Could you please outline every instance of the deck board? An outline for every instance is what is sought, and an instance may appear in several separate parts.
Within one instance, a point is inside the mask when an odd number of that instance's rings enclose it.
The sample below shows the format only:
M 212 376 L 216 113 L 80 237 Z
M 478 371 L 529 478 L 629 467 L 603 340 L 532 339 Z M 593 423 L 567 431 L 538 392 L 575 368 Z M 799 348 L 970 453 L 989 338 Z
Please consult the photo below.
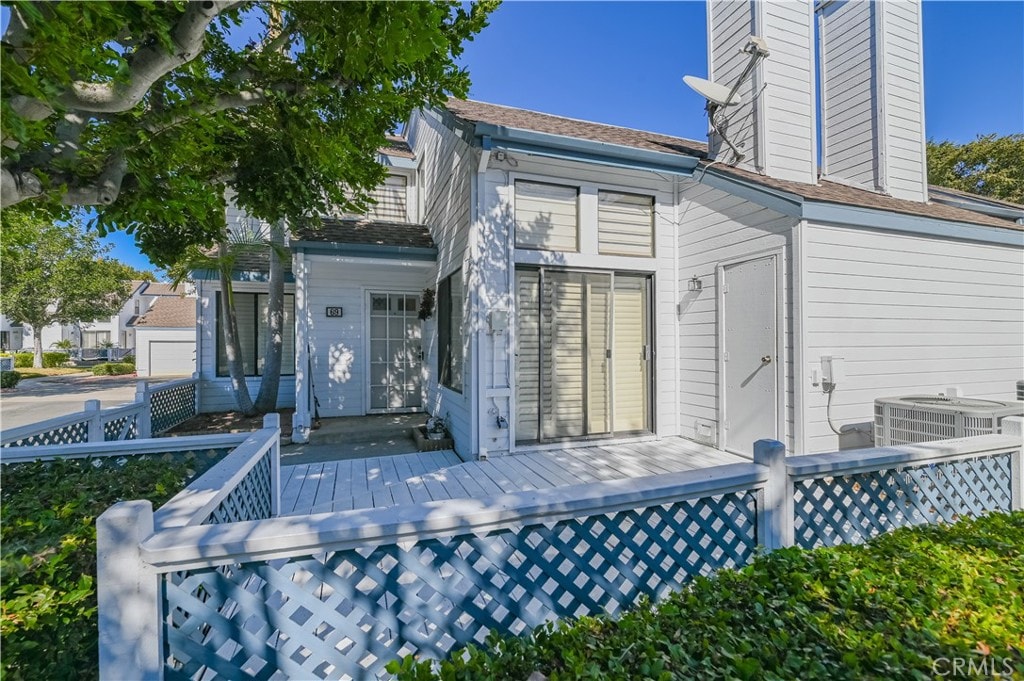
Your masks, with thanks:
M 464 462 L 451 450 L 444 451 L 282 466 L 282 514 L 289 515 L 391 506 L 459 498 L 480 498 L 513 492 L 669 473 L 750 460 L 679 438 L 666 438 L 591 446 L 575 443 L 563 449 L 539 449 L 505 457 L 496 457 L 489 460 Z

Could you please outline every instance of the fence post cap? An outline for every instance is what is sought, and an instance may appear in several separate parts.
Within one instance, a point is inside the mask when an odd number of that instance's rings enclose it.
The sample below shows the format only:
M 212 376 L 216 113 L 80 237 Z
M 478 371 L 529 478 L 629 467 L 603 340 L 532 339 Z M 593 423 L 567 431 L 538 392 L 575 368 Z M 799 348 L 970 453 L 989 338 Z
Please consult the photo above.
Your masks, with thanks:
M 264 428 L 275 428 L 279 429 L 281 421 L 280 414 L 275 412 L 275 413 L 264 414 L 263 425 Z
M 101 400 L 94 399 L 84 400 L 84 411 L 99 411 L 101 408 Z
M 755 442 L 753 448 L 754 459 L 755 463 L 779 456 L 784 456 L 786 451 L 784 443 L 771 439 L 762 439 Z

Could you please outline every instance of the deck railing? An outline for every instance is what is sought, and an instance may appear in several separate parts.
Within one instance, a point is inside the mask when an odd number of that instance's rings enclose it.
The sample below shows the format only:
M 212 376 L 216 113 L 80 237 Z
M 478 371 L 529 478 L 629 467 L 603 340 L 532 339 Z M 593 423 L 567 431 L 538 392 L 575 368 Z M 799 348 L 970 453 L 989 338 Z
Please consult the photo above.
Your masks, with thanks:
M 137 384 L 135 401 L 119 407 L 103 409 L 99 400 L 85 400 L 83 411 L 19 427 L 4 430 L 0 439 L 0 447 L 7 448 L 14 447 L 60 445 L 142 439 L 164 432 L 196 415 L 198 411 L 198 375 L 192 377 L 153 385 L 143 379 Z
M 99 517 L 101 678 L 269 678 L 275 671 L 287 678 L 373 678 L 383 675 L 387 661 L 409 654 L 438 658 L 470 642 L 481 643 L 488 632 L 518 633 L 555 618 L 605 612 L 615 614 L 644 594 L 657 599 L 696 575 L 748 563 L 756 547 L 809 546 L 859 540 L 894 527 L 1022 507 L 1020 435 L 988 435 L 968 439 L 812 456 L 787 457 L 783 445 L 770 440 L 757 443 L 754 463 L 727 465 L 687 472 L 516 493 L 485 499 L 464 499 L 304 516 L 262 518 L 275 501 L 275 478 L 271 474 L 269 499 L 254 500 L 267 486 L 243 481 L 265 475 L 256 461 L 270 451 L 254 440 L 238 449 L 179 501 L 187 511 L 153 510 L 148 502 L 123 502 Z M 219 518 L 212 510 L 237 491 L 255 511 L 235 511 Z

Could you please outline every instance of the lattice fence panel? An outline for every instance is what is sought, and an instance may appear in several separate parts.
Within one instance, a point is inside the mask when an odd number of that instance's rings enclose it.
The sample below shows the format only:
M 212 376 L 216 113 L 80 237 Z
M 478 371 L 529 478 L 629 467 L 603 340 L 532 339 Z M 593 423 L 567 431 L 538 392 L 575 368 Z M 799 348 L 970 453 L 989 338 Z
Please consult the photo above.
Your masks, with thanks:
M 2 447 L 15 447 L 71 444 L 88 442 L 89 429 L 87 420 L 79 422 L 68 424 L 43 432 L 35 434 L 13 442 L 7 443 Z
M 641 509 L 467 535 L 164 575 L 168 679 L 375 678 L 382 676 L 387 662 L 408 654 L 438 658 L 470 642 L 482 643 L 488 632 L 517 633 L 557 618 L 605 612 L 614 614 L 634 604 L 641 594 L 660 599 L 693 576 L 748 563 L 756 544 L 756 510 L 754 494 L 744 492 Z
M 137 438 L 137 417 L 134 413 L 104 422 L 104 441 L 133 440 Z
M 921 466 L 866 472 L 853 475 L 797 481 L 794 488 L 795 540 L 797 545 L 806 548 L 860 542 L 898 527 L 938 522 L 953 522 L 961 516 L 975 516 L 985 512 L 1010 509 L 1011 454 Z
M 209 517 L 201 524 L 217 524 L 270 518 L 272 514 L 272 473 L 271 458 L 269 454 L 262 457 L 258 463 L 246 474 L 240 482 L 211 513 Z
M 151 419 L 153 433 L 160 433 L 186 421 L 196 415 L 196 386 L 195 381 L 170 388 L 155 390 L 151 395 Z

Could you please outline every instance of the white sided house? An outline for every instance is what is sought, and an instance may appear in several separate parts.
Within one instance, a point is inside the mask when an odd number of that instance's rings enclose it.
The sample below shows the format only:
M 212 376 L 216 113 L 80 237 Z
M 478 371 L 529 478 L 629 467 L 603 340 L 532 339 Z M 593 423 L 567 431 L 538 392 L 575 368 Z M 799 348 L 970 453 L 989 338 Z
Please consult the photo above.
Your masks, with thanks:
M 139 377 L 190 376 L 196 371 L 197 298 L 191 297 L 162 295 L 156 298 L 142 314 L 133 317 L 127 325 L 134 333 L 136 372 Z
M 726 137 L 743 152 L 740 160 L 714 131 L 706 143 L 478 102 L 453 100 L 443 109 L 419 111 L 408 123 L 404 141 L 381 153 L 393 176 L 381 190 L 378 213 L 363 220 L 327 219 L 293 233 L 286 365 L 280 406 L 295 406 L 293 439 L 305 441 L 315 413 L 323 417 L 417 410 L 445 418 L 463 459 L 499 456 L 581 442 L 679 437 L 749 456 L 755 439 L 778 439 L 791 451 L 811 453 L 840 449 L 843 426 L 852 442 L 868 438 L 877 397 L 941 393 L 954 386 L 973 398 L 1013 399 L 1015 382 L 1024 376 L 1024 207 L 927 186 L 919 2 L 826 2 L 816 17 L 809 2 L 717 2 L 709 5 L 710 79 L 732 84 L 749 60 L 743 50 L 752 34 L 761 37 L 770 52 L 739 87 L 740 103 L 730 107 Z M 233 408 L 219 352 L 216 282 L 202 281 L 199 365 L 205 411 Z M 246 298 L 242 335 L 247 367 L 258 383 L 266 285 L 259 267 L 236 273 L 236 290 Z M 814 20 L 820 29 L 821 110 L 816 109 Z M 822 168 L 817 168 L 818 119 L 822 128 Z

